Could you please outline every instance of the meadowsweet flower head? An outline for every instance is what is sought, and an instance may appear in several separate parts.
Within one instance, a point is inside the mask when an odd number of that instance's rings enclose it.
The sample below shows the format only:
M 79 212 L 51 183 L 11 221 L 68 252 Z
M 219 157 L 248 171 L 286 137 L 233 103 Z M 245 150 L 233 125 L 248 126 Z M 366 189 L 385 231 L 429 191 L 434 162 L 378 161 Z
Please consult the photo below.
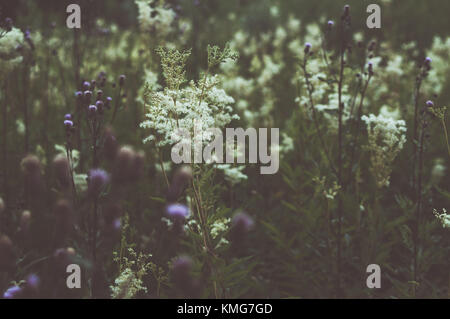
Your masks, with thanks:
M 6 76 L 22 63 L 23 59 L 22 55 L 18 49 L 24 46 L 25 40 L 24 35 L 21 30 L 12 26 L 12 21 L 7 24 L 5 32 L 1 27 L 0 30 L 0 34 L 3 34 L 0 38 L 0 76 L 2 77 Z
M 450 229 L 450 214 L 448 214 L 446 209 L 444 207 L 440 213 L 435 209 L 433 209 L 433 215 L 436 217 L 443 227 L 443 228 L 447 228 Z
M 369 143 L 366 148 L 370 152 L 371 164 L 371 171 L 374 176 L 378 187 L 389 186 L 390 175 L 392 170 L 392 166 L 393 162 L 403 147 L 406 141 L 406 123 L 402 120 L 394 120 L 390 118 L 387 118 L 382 115 L 376 116 L 371 114 L 368 116 L 362 116 L 362 120 L 366 123 L 368 132 L 368 139 Z

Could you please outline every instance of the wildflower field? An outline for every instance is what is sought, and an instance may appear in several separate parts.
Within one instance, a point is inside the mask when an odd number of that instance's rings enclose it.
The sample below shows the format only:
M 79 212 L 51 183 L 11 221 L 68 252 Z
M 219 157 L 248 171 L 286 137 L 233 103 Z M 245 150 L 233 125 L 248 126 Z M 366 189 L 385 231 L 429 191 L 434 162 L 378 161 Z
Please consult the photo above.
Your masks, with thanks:
M 338 298 L 450 298 L 450 152 L 447 108 L 450 104 L 450 5 L 449 1 L 263 0 L 41 0 L 0 0 L 0 297 L 7 298 Z M 381 28 L 369 28 L 369 4 L 378 4 L 381 15 Z M 232 139 L 244 131 L 241 143 Z

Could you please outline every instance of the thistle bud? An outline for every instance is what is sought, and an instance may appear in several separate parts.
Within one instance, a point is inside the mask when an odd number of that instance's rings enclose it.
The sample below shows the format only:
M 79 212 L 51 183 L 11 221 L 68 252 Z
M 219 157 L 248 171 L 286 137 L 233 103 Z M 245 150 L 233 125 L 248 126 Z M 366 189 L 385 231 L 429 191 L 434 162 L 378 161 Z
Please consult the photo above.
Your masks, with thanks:
M 309 42 L 305 44 L 304 53 L 307 54 L 309 53 L 312 46 Z
M 175 259 L 172 263 L 172 269 L 171 273 L 172 275 L 172 279 L 176 286 L 180 288 L 184 293 L 189 293 L 192 287 L 192 278 L 191 274 L 193 266 L 193 263 L 191 258 L 187 256 L 180 256 Z
M 6 19 L 5 17 L 5 28 L 8 32 L 12 30 L 13 24 L 13 22 L 11 18 L 7 17 Z
M 88 109 L 89 115 L 93 117 L 94 116 L 96 115 L 97 111 L 98 110 L 96 105 L 89 105 Z
M 238 213 L 233 217 L 232 222 L 232 226 L 230 230 L 231 236 L 234 241 L 239 241 L 243 239 L 247 234 L 248 232 L 252 230 L 254 226 L 254 222 L 252 218 L 248 215 L 245 213 Z
M 83 89 L 85 90 L 89 90 L 91 86 L 90 82 L 86 81 L 84 81 L 83 84 Z
M 103 96 L 103 91 L 102 90 L 98 90 L 97 93 L 97 100 L 101 100 Z
M 179 168 L 178 168 L 176 172 L 175 173 L 169 188 L 167 198 L 169 202 L 173 202 L 176 201 L 181 194 L 188 183 L 192 178 L 192 170 L 190 166 L 185 165 Z
M 70 186 L 72 181 L 71 176 L 70 169 L 70 165 L 68 160 L 66 156 L 65 156 L 61 154 L 55 157 L 53 161 L 53 167 L 55 174 L 62 189 L 67 190 Z
M 111 107 L 112 99 L 111 97 L 107 97 L 105 103 L 105 107 L 108 109 L 112 108 Z
M 88 175 L 88 192 L 90 195 L 95 197 L 98 196 L 108 183 L 109 181 L 109 176 L 104 170 L 100 169 L 91 169 Z
M 117 141 L 110 127 L 105 129 L 104 138 L 104 154 L 107 160 L 111 161 L 115 159 L 117 153 L 118 145 Z
M 124 84 L 126 77 L 125 75 L 120 75 L 119 80 L 119 85 L 121 88 Z

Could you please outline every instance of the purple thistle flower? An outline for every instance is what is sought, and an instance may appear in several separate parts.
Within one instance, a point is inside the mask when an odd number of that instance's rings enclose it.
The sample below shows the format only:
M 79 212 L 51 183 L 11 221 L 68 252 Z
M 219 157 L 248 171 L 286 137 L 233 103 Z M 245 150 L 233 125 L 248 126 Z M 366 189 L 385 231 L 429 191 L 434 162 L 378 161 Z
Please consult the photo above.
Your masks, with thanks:
M 166 211 L 167 215 L 175 219 L 183 220 L 189 217 L 190 213 L 188 207 L 182 204 L 181 204 L 175 203 L 177 204 L 171 204 L 167 206 Z
M 3 295 L 3 298 L 8 299 L 12 299 L 16 297 L 22 292 L 22 288 L 18 286 L 13 286 L 9 288 L 8 288 Z
M 245 213 L 242 212 L 237 214 L 233 217 L 232 222 L 231 235 L 234 240 L 238 241 L 244 237 L 249 231 L 253 229 L 254 225 L 254 221 L 250 216 Z
M 110 180 L 108 173 L 101 169 L 93 169 L 89 171 L 89 173 L 88 192 L 92 195 L 97 196 L 95 195 L 99 195 L 102 190 Z
M 78 98 L 82 97 L 83 93 L 82 91 L 76 91 L 75 94 L 76 97 Z
M 88 99 L 90 99 L 92 95 L 92 91 L 88 90 L 84 91 L 84 96 Z
M 90 113 L 95 114 L 97 110 L 97 106 L 95 105 L 89 105 L 89 106 L 88 108 Z
M 40 278 L 36 275 L 34 274 L 30 274 L 32 275 L 29 275 L 26 281 L 28 287 L 35 289 L 37 289 L 40 283 Z
M 327 24 L 329 26 L 327 27 L 331 27 L 330 28 L 334 26 L 334 21 L 333 20 L 329 20 Z
M 427 107 L 431 108 L 434 107 L 434 102 L 430 100 L 429 99 L 426 103 Z
M 66 113 L 68 114 L 65 114 L 64 118 L 66 119 L 64 120 L 71 120 L 72 118 L 71 114 L 70 113 Z
M 13 22 L 11 18 L 7 17 L 5 20 L 6 29 L 8 32 L 12 30 Z
M 107 108 L 111 108 L 110 107 L 112 101 L 112 98 L 108 96 L 106 99 L 105 105 Z
M 124 85 L 124 80 L 125 82 L 126 76 L 124 75 L 120 75 L 119 80 L 119 85 L 122 86 Z
M 87 90 L 89 89 L 91 85 L 90 82 L 86 81 L 84 81 L 83 83 L 83 87 L 86 91 Z
M 305 54 L 309 53 L 310 50 L 312 46 L 311 43 L 307 42 L 305 45 L 305 49 L 304 50 Z
M 73 127 L 73 121 L 69 120 L 65 120 L 64 123 L 65 126 L 68 127 Z

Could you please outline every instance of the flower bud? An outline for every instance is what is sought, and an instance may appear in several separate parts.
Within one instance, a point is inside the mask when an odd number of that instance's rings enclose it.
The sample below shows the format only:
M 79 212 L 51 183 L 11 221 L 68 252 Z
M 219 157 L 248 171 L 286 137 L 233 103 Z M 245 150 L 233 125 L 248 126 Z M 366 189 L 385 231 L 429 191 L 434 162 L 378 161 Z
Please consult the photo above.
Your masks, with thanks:
M 190 166 L 186 165 L 183 166 L 177 169 L 175 173 L 169 188 L 167 198 L 169 202 L 175 202 L 179 197 L 189 182 L 192 178 L 192 170 Z
M 108 183 L 109 181 L 109 176 L 104 170 L 100 169 L 93 169 L 89 171 L 88 178 L 88 192 L 90 195 L 95 197 L 98 196 Z
M 309 53 L 312 46 L 309 42 L 305 44 L 304 53 L 307 54 Z
M 22 212 L 20 220 L 20 231 L 26 233 L 28 232 L 30 227 L 31 221 L 31 212 L 27 210 L 26 210 Z
M 184 291 L 188 291 L 191 285 L 192 279 L 191 275 L 193 264 L 192 259 L 187 256 L 180 256 L 175 259 L 172 263 L 172 278 L 175 284 Z
M 119 85 L 121 88 L 124 84 L 126 77 L 125 75 L 120 75 L 119 80 Z
M 232 220 L 232 226 L 230 230 L 231 236 L 233 240 L 237 241 L 241 240 L 245 237 L 248 232 L 252 230 L 254 226 L 254 222 L 252 218 L 248 215 L 242 212 L 235 215 Z
M 104 138 L 104 154 L 106 159 L 110 161 L 114 160 L 116 156 L 118 147 L 118 144 L 116 139 L 113 133 L 111 128 L 107 128 L 105 129 Z
M 55 157 L 53 161 L 53 168 L 56 176 L 60 185 L 63 190 L 67 190 L 71 185 L 72 181 L 70 170 L 70 165 L 68 160 L 66 156 L 65 156 L 61 154 Z

